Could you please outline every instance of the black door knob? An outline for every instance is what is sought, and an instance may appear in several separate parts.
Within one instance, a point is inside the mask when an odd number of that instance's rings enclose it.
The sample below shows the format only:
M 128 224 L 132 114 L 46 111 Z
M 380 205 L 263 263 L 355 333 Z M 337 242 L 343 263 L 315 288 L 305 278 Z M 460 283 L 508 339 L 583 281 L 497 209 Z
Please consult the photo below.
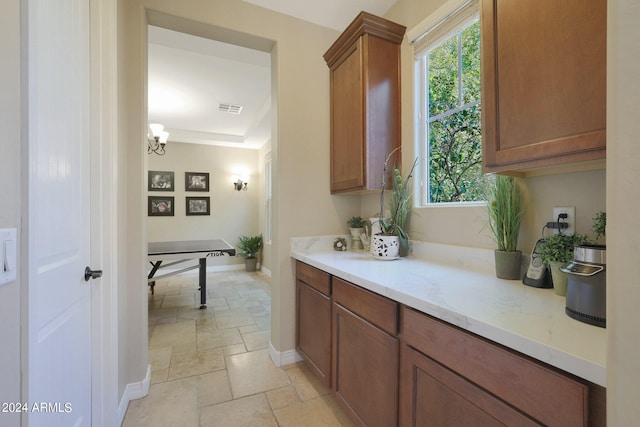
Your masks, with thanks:
M 89 281 L 91 279 L 96 279 L 101 277 L 102 275 L 102 270 L 92 270 L 88 265 L 85 269 L 84 276 L 85 281 Z

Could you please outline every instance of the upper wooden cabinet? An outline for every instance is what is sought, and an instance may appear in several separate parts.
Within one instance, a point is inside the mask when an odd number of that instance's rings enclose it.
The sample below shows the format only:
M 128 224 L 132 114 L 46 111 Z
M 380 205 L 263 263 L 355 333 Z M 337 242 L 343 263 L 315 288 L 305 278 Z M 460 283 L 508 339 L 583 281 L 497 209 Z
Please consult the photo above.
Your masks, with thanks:
M 483 167 L 485 172 L 515 171 L 605 158 L 606 150 L 606 25 L 607 1 L 556 0 L 481 0 L 482 82 Z
M 323 56 L 330 70 L 331 118 L 331 193 L 380 190 L 385 156 L 401 144 L 400 89 L 400 47 L 406 28 L 402 26 L 362 11 Z

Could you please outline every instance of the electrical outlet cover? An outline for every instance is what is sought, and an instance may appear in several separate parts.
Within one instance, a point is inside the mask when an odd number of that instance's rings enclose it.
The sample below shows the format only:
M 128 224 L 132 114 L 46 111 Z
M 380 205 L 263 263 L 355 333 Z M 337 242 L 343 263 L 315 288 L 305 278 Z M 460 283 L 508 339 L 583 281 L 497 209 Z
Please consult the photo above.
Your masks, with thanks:
M 562 233 L 570 235 L 576 232 L 575 225 L 575 217 L 576 219 L 575 211 L 575 207 L 553 207 L 553 215 L 552 222 L 557 222 L 559 214 L 563 213 L 567 213 L 567 218 L 562 221 L 568 223 L 568 228 L 562 229 Z M 559 234 L 557 233 L 561 230 L 555 229 L 553 231 L 554 234 Z

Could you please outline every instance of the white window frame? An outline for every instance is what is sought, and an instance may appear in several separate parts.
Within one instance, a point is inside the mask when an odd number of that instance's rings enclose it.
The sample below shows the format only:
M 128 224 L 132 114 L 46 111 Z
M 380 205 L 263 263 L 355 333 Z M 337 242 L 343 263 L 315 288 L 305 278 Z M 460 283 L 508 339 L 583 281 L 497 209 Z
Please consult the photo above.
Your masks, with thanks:
M 430 202 L 428 173 L 429 169 L 428 149 L 426 143 L 428 136 L 426 103 L 427 87 L 427 60 L 428 52 L 456 34 L 461 29 L 476 21 L 479 17 L 479 0 L 450 0 L 417 26 L 408 32 L 408 37 L 414 48 L 415 65 L 414 70 L 414 109 L 416 113 L 415 122 L 415 148 L 420 160 L 417 173 L 420 178 L 418 183 L 417 194 L 418 207 L 469 206 L 482 205 L 486 202 L 478 201 L 454 202 Z

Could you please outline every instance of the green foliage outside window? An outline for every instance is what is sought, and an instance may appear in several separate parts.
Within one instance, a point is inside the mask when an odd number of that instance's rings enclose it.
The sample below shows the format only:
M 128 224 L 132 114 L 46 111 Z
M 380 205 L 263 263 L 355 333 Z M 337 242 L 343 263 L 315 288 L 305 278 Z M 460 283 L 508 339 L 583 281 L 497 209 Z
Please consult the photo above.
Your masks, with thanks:
M 480 42 L 479 23 L 476 21 L 429 52 L 427 58 L 428 78 L 428 115 L 429 201 L 433 203 L 483 200 L 484 184 L 485 179 L 482 173 L 481 116 Z

